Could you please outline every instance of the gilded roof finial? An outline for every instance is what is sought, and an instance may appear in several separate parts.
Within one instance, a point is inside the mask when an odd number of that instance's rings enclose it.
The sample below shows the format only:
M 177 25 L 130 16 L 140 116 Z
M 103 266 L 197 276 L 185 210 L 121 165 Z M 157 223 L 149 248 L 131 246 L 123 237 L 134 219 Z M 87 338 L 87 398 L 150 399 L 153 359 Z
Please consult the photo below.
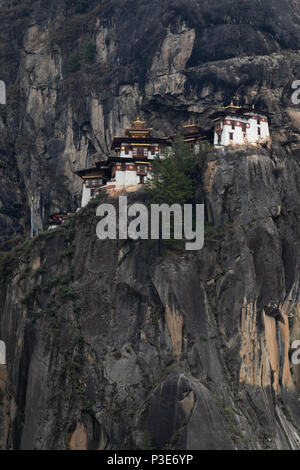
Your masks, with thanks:
M 233 99 L 231 99 L 231 101 L 229 105 L 224 107 L 223 108 L 223 109 L 227 109 L 232 108 L 241 109 L 239 108 L 243 107 L 238 104 L 239 105 L 235 105 Z M 238 101 L 239 104 L 239 99 L 237 99 Z
M 144 127 L 145 123 L 145 121 L 141 121 L 139 116 L 138 116 L 136 121 L 133 121 L 132 124 L 134 129 L 142 129 Z

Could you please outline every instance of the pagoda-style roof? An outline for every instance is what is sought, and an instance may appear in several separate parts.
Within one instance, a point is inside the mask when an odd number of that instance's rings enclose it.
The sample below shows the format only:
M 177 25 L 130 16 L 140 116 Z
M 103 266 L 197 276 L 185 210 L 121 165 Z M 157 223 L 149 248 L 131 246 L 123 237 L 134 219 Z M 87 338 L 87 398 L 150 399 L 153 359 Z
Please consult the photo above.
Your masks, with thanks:
M 203 129 L 202 127 L 194 123 L 190 124 L 188 124 L 183 126 L 182 131 L 182 135 L 193 135 L 201 132 Z
M 246 113 L 244 112 L 250 111 L 250 108 L 242 107 L 235 107 L 229 106 L 227 107 L 220 109 L 222 110 L 217 111 L 209 116 L 211 120 L 216 120 L 223 117 L 230 115 L 232 115 L 241 117 Z
M 125 136 L 123 137 L 114 137 L 111 148 L 113 150 L 116 148 L 120 148 L 121 144 L 145 144 L 143 145 L 152 144 L 161 144 L 170 145 L 170 141 L 168 138 L 146 137 L 141 136 L 137 137 L 132 137 Z
M 74 172 L 76 174 L 82 178 L 87 178 L 85 179 L 93 178 L 97 178 L 102 176 L 104 170 L 108 169 L 110 165 L 108 163 L 104 162 L 97 162 L 95 167 L 84 169 L 78 170 Z
M 117 148 L 120 148 L 121 144 L 154 144 L 161 144 L 170 145 L 170 140 L 167 138 L 157 138 L 152 135 L 152 128 L 146 128 L 146 122 L 142 121 L 138 118 L 137 120 L 132 122 L 132 127 L 125 129 L 125 136 L 115 136 L 112 143 L 111 149 L 113 150 Z
M 205 128 L 197 124 L 194 123 L 183 126 L 181 133 L 186 143 L 187 142 L 205 140 L 209 139 L 211 137 L 212 131 L 211 127 L 205 127 Z
M 146 137 L 150 136 L 152 132 L 152 128 L 147 128 L 145 127 L 146 121 L 141 121 L 138 116 L 137 121 L 132 121 L 132 127 L 126 129 L 125 134 L 130 137 Z
M 232 100 L 231 103 L 227 106 L 213 113 L 209 116 L 211 120 L 216 120 L 223 117 L 230 115 L 235 115 L 241 117 L 248 115 L 253 112 L 255 115 L 264 116 L 260 111 L 255 110 L 255 109 L 254 105 L 245 105 L 241 106 L 239 105 L 235 105 Z
M 185 139 L 186 138 L 187 138 L 195 136 L 204 136 L 210 133 L 211 129 L 207 127 L 205 127 L 205 128 L 197 124 L 193 123 L 194 124 L 190 124 L 183 126 L 181 133 Z

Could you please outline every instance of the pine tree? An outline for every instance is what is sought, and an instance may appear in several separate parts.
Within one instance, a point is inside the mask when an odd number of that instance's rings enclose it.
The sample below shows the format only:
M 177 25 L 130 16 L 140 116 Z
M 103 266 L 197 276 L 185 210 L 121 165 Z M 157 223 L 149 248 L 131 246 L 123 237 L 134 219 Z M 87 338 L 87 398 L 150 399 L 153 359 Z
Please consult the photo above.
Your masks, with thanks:
M 187 145 L 184 141 L 183 137 L 177 136 L 172 146 L 171 150 L 165 152 L 161 158 L 158 157 L 153 160 L 151 179 L 146 186 L 151 195 L 151 203 L 166 203 L 170 205 L 176 203 L 181 205 L 194 202 L 194 192 L 195 194 L 197 168 L 199 157 Z
M 68 62 L 68 71 L 72 73 L 73 73 L 79 70 L 80 68 L 80 64 L 78 55 L 76 51 L 74 51 L 70 54 Z
M 162 157 L 155 158 L 152 165 L 151 179 L 147 182 L 146 187 L 150 194 L 150 204 L 167 204 L 170 206 L 174 204 L 178 204 L 182 206 L 185 204 L 191 204 L 195 202 L 195 192 L 198 182 L 198 177 L 199 167 L 205 156 L 212 148 L 209 144 L 202 144 L 198 153 L 195 153 L 184 141 L 183 136 L 177 136 L 172 146 L 171 150 L 166 151 Z M 162 242 L 160 238 L 159 243 L 159 253 L 161 253 Z M 171 216 L 171 232 L 172 234 L 173 219 Z
M 85 39 L 82 44 L 81 49 L 81 55 L 84 62 L 89 64 L 93 63 L 96 55 L 96 46 L 94 42 L 89 38 L 85 38 Z

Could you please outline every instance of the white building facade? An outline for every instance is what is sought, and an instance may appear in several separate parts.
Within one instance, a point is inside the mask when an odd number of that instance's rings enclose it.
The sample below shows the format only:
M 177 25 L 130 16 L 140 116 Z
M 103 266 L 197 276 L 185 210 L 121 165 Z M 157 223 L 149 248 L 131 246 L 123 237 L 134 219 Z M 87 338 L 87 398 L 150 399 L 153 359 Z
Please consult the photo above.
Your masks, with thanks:
M 123 136 L 114 137 L 111 148 L 112 153 L 106 161 L 101 162 L 97 162 L 95 167 L 81 170 L 74 172 L 83 179 L 83 187 L 82 192 L 81 207 L 86 206 L 91 199 L 100 191 L 104 189 L 111 190 L 137 186 L 137 185 L 146 183 L 151 176 L 152 166 L 152 162 L 156 157 L 160 157 L 165 150 L 171 145 L 170 139 L 166 138 L 154 137 L 152 134 L 152 129 L 144 127 L 146 122 L 138 120 L 132 122 L 132 127 L 128 128 Z
M 132 122 L 132 127 L 127 129 L 124 136 L 114 138 L 112 144 L 112 150 L 115 154 L 109 160 L 112 162 L 111 177 L 106 186 L 107 189 L 119 189 L 146 183 L 151 176 L 152 167 L 152 163 L 155 158 L 161 156 L 163 152 L 171 143 L 165 138 L 157 138 L 152 135 L 152 129 L 144 127 L 146 122 L 138 120 Z
M 87 183 L 85 180 L 83 183 L 82 193 L 81 206 L 81 207 L 85 207 L 88 203 L 90 200 L 92 196 L 92 189 L 88 187 Z
M 153 159 L 157 157 L 162 157 L 163 153 L 172 145 L 172 137 L 160 138 L 152 136 L 152 129 L 145 126 L 145 122 L 138 119 L 132 122 L 132 127 L 125 130 L 125 136 L 114 136 L 111 148 L 112 153 L 106 161 L 96 163 L 95 167 L 74 172 L 83 179 L 83 186 L 81 207 L 86 206 L 90 200 L 102 189 L 117 190 L 146 183 L 151 177 Z M 256 145 L 260 143 L 267 143 L 270 139 L 269 124 L 267 116 L 254 111 L 254 107 L 244 106 L 236 106 L 232 103 L 210 116 L 215 125 L 204 128 L 196 124 L 185 125 L 182 133 L 185 143 L 197 153 L 202 143 L 213 141 L 214 147 L 226 147 L 232 145 Z
M 217 146 L 240 145 L 254 145 L 260 143 L 267 142 L 270 138 L 268 118 L 266 116 L 252 112 L 239 115 L 227 113 L 224 117 L 220 118 L 215 121 L 214 140 L 214 145 Z
M 94 167 L 83 170 L 77 171 L 76 174 L 81 177 L 83 181 L 81 201 L 81 207 L 85 207 L 91 199 L 103 185 L 105 180 L 103 180 L 103 176 L 105 172 L 104 168 L 100 167 Z M 109 168 L 106 165 L 105 169 Z
M 109 183 L 111 185 L 114 181 L 116 189 L 128 186 L 133 186 L 145 183 L 149 178 L 152 170 L 151 163 L 153 159 L 161 155 L 159 144 L 146 145 L 148 144 L 132 144 L 122 143 L 119 156 L 120 159 L 124 159 L 124 162 L 120 161 L 116 162 L 115 169 L 115 175 Z

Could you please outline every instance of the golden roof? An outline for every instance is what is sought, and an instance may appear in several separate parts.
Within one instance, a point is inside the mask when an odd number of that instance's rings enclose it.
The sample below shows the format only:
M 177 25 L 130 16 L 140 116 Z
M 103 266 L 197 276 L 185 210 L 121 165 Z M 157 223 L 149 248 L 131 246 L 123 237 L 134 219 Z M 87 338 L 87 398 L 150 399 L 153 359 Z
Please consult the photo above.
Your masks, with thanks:
M 223 109 L 227 109 L 231 108 L 240 109 L 243 107 L 239 105 L 234 105 L 233 100 L 231 100 L 231 102 L 229 106 L 223 107 Z
M 136 121 L 132 121 L 133 130 L 134 129 L 144 129 L 144 127 L 146 123 L 146 121 L 141 121 L 139 117 L 138 117 Z
M 139 136 L 148 136 L 151 134 L 152 130 L 152 128 L 147 128 L 145 127 L 146 121 L 141 121 L 139 117 L 136 119 L 138 120 L 132 121 L 132 127 L 126 129 L 126 135 L 131 135 L 135 134 Z

